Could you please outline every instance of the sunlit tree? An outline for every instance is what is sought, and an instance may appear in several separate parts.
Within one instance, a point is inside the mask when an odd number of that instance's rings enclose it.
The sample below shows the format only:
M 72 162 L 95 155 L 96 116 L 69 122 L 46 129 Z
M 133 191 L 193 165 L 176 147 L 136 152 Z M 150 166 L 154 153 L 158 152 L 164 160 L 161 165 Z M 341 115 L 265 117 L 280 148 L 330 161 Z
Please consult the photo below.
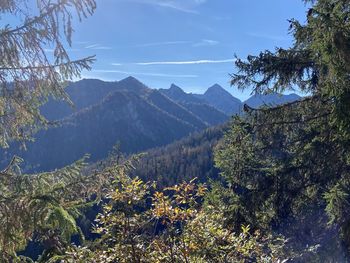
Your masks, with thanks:
M 64 47 L 72 44 L 72 26 L 73 14 L 80 19 L 93 13 L 96 6 L 94 0 L 43 0 L 37 1 L 37 8 L 33 10 L 28 7 L 30 3 L 26 1 L 10 0 L 1 1 L 0 8 L 2 24 L 6 24 L 7 20 L 20 22 L 17 26 L 6 25 L 0 29 L 0 117 L 1 124 L 0 131 L 0 142 L 3 147 L 8 146 L 8 141 L 13 139 L 20 140 L 31 138 L 31 133 L 41 126 L 48 126 L 47 122 L 40 113 L 39 106 L 46 102 L 48 95 L 71 102 L 64 90 L 65 82 L 79 76 L 82 69 L 89 69 L 94 57 L 72 60 Z M 45 52 L 49 48 L 53 49 L 52 53 Z
M 67 81 L 79 76 L 82 69 L 89 69 L 94 57 L 89 57 L 73 60 L 66 51 L 66 47 L 72 45 L 72 22 L 74 17 L 80 20 L 92 14 L 96 7 L 95 0 L 39 0 L 35 2 L 22 0 L 5 0 L 0 2 L 0 16 L 2 27 L 0 31 L 0 143 L 1 147 L 8 147 L 11 141 L 24 141 L 32 138 L 33 133 L 39 129 L 48 127 L 49 123 L 40 113 L 40 106 L 51 97 L 64 100 L 71 103 L 64 89 Z M 16 252 L 25 248 L 27 242 L 37 235 L 49 245 L 49 249 L 60 249 L 62 240 L 70 241 L 70 235 L 79 231 L 74 219 L 79 213 L 79 206 L 86 203 L 92 193 L 103 192 L 98 186 L 101 181 L 95 176 L 83 176 L 84 159 L 68 167 L 57 171 L 40 174 L 30 175 L 21 174 L 20 167 L 21 158 L 15 156 L 9 164 L 0 173 L 0 256 L 3 261 L 13 261 L 17 259 Z M 46 51 L 52 49 L 52 54 Z M 6 21 L 13 21 L 9 25 Z

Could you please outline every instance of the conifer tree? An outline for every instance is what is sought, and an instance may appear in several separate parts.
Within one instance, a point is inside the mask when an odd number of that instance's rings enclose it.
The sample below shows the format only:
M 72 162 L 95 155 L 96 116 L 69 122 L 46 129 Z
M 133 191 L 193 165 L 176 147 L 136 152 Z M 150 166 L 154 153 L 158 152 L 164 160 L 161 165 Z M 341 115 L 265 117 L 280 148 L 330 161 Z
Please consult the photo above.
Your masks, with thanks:
M 67 52 L 66 47 L 72 45 L 72 21 L 74 15 L 80 20 L 92 14 L 96 7 L 95 0 L 37 0 L 35 8 L 30 9 L 30 1 L 14 0 L 0 1 L 0 18 L 5 26 L 0 29 L 0 147 L 8 147 L 11 141 L 24 141 L 32 138 L 33 133 L 41 128 L 45 128 L 51 125 L 40 113 L 40 106 L 46 102 L 49 97 L 64 100 L 72 104 L 64 89 L 68 81 L 78 76 L 82 69 L 89 69 L 94 57 L 72 60 Z M 80 232 L 74 220 L 79 214 L 79 206 L 84 205 L 93 193 L 102 193 L 101 185 L 103 180 L 101 175 L 83 176 L 84 160 L 85 158 L 68 167 L 56 171 L 39 174 L 27 175 L 21 173 L 20 166 L 21 158 L 14 156 L 11 162 L 0 171 L 0 257 L 3 262 L 12 262 L 18 260 L 17 252 L 24 249 L 28 241 L 36 237 L 48 245 L 46 253 L 61 249 L 65 241 L 70 242 L 71 234 Z M 7 21 L 18 21 L 17 25 L 5 25 Z M 48 53 L 46 48 L 52 48 L 54 53 Z
M 43 0 L 37 1 L 37 10 L 29 10 L 27 1 L 11 0 L 1 1 L 0 8 L 1 20 L 10 19 L 21 23 L 16 26 L 6 25 L 0 29 L 0 105 L 0 116 L 1 120 L 0 135 L 0 142 L 2 147 L 7 147 L 10 140 L 21 140 L 31 138 L 31 134 L 40 126 L 45 126 L 49 124 L 41 114 L 39 108 L 50 96 L 63 99 L 71 103 L 64 89 L 66 81 L 78 77 L 81 70 L 90 68 L 93 57 L 72 60 L 64 47 L 72 44 L 72 22 L 74 12 L 80 20 L 93 13 L 96 6 L 94 0 Z M 53 48 L 52 54 L 47 52 L 47 48 Z
M 290 20 L 290 32 L 294 38 L 294 44 L 288 49 L 278 48 L 274 51 L 265 51 L 256 56 L 248 56 L 246 60 L 236 59 L 236 71 L 232 76 L 232 84 L 242 89 L 253 88 L 253 93 L 287 92 L 296 90 L 306 93 L 305 99 L 275 107 L 255 109 L 245 105 L 246 116 L 242 119 L 236 119 L 231 130 L 227 135 L 217 151 L 216 160 L 233 193 L 232 204 L 232 221 L 244 222 L 268 231 L 276 231 L 290 237 L 294 247 L 301 250 L 312 244 L 320 248 L 316 253 L 322 261 L 326 255 L 329 260 L 342 261 L 347 258 L 350 247 L 349 231 L 350 227 L 349 206 L 349 181 L 350 89 L 349 47 L 350 39 L 350 2 L 345 0 L 305 1 L 312 4 L 308 12 L 306 24 L 302 24 L 295 20 Z

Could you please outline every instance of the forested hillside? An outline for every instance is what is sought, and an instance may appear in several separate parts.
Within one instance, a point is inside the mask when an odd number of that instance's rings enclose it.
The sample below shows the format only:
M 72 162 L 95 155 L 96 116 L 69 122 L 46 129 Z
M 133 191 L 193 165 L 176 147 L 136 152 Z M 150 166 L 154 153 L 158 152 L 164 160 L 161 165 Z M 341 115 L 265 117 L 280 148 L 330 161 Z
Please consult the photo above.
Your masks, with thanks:
M 145 153 L 145 154 L 136 165 L 135 169 L 131 174 L 140 178 L 145 181 L 156 181 L 159 188 L 175 185 L 184 181 L 189 181 L 196 178 L 198 182 L 206 183 L 212 179 L 215 180 L 219 180 L 219 170 L 214 165 L 214 149 L 229 126 L 226 124 L 204 130 L 164 147 L 156 148 Z

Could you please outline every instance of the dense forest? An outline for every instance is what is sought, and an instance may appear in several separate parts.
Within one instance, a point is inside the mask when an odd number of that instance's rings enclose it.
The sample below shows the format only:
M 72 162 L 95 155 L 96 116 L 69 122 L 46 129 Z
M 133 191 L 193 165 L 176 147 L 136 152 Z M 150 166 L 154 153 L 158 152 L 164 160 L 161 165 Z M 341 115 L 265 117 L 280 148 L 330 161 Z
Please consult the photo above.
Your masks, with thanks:
M 244 114 L 233 118 L 227 126 L 213 128 L 163 148 L 152 150 L 145 156 L 135 155 L 124 158 L 112 151 L 108 160 L 100 165 L 92 166 L 87 165 L 88 156 L 82 156 L 80 160 L 61 169 L 35 174 L 21 173 L 22 158 L 14 156 L 0 172 L 0 262 L 249 262 L 350 262 L 350 256 L 350 139 L 350 2 L 346 0 L 305 0 L 309 7 L 305 23 L 291 19 L 289 31 L 295 40 L 290 48 L 278 48 L 242 59 L 237 57 L 230 84 L 241 89 L 252 89 L 254 94 L 282 93 L 297 90 L 307 95 L 303 99 L 276 105 L 257 108 L 247 104 L 243 105 Z M 81 20 L 93 14 L 96 7 L 95 0 L 37 1 L 38 13 L 29 18 L 25 1 L 7 0 L 0 3 L 0 13 L 24 16 L 24 25 L 14 27 L 6 26 L 0 30 L 0 145 L 6 149 L 14 140 L 24 145 L 40 130 L 49 128 L 53 123 L 42 114 L 41 107 L 52 97 L 72 103 L 65 90 L 66 82 L 80 76 L 81 69 L 90 69 L 93 57 L 72 60 L 64 46 L 72 41 L 72 12 L 77 13 Z M 101 207 L 90 230 L 94 237 L 85 239 L 81 224 L 82 218 L 95 206 Z M 22 253 L 32 241 L 43 247 L 41 255 L 26 257 Z M 50 60 L 42 48 L 49 43 L 55 47 Z M 214 164 L 216 168 L 204 174 Z M 176 173 L 184 176 L 172 177 Z
M 219 140 L 223 137 L 224 132 L 228 125 L 220 125 L 194 134 L 188 137 L 164 147 L 153 149 L 143 154 L 130 175 L 140 177 L 144 181 L 156 181 L 159 187 L 168 187 L 184 181 L 189 181 L 196 178 L 198 182 L 205 183 L 212 179 L 219 180 L 219 171 L 214 164 L 214 149 L 217 145 Z

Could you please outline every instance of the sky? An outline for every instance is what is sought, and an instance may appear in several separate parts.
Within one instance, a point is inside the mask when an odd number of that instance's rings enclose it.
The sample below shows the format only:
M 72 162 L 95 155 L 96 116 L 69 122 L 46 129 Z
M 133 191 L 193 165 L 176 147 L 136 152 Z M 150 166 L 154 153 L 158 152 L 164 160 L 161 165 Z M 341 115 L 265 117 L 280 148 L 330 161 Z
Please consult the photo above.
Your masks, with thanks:
M 173 82 L 187 92 L 202 93 L 210 86 L 218 83 L 238 98 L 245 99 L 249 96 L 250 91 L 241 92 L 229 85 L 230 78 L 229 74 L 234 72 L 234 55 L 244 58 L 249 54 L 256 54 L 260 51 L 277 47 L 289 47 L 292 43 L 292 39 L 288 32 L 288 19 L 294 18 L 304 23 L 306 15 L 306 8 L 302 0 L 145 0 L 97 0 L 97 8 L 93 16 L 79 22 L 75 20 L 74 25 L 73 46 L 68 49 L 73 58 L 77 58 L 90 55 L 96 55 L 96 60 L 91 71 L 83 71 L 82 78 L 96 78 L 110 81 L 119 80 L 131 75 L 137 78 L 151 88 L 168 88 Z

